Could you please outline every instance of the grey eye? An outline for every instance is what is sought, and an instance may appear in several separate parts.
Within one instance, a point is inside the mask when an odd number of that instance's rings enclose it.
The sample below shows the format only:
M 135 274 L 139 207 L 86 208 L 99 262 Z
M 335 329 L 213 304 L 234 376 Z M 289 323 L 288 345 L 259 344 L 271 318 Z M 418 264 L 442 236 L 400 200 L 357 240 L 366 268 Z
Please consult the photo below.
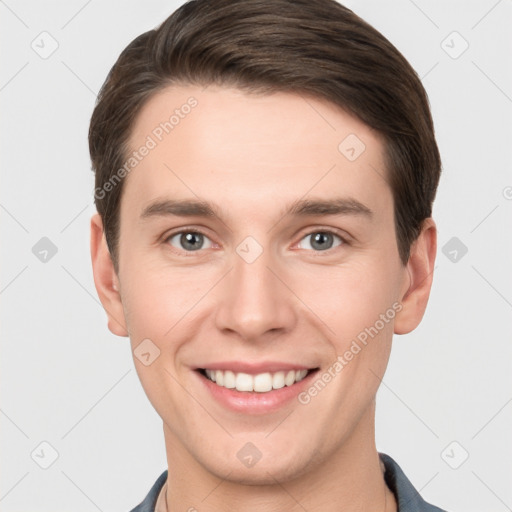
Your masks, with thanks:
M 168 240 L 170 244 L 178 249 L 183 249 L 188 252 L 193 251 L 197 251 L 202 249 L 209 248 L 212 246 L 211 242 L 206 236 L 201 233 L 192 231 L 185 231 L 183 232 L 177 233 L 171 236 Z
M 309 247 L 300 247 L 307 249 L 312 249 L 316 251 L 322 251 L 327 250 L 333 248 L 333 244 L 335 239 L 337 239 L 341 242 L 336 245 L 340 245 L 343 241 L 339 236 L 333 233 L 325 231 L 319 231 L 308 234 L 301 241 L 310 239 Z

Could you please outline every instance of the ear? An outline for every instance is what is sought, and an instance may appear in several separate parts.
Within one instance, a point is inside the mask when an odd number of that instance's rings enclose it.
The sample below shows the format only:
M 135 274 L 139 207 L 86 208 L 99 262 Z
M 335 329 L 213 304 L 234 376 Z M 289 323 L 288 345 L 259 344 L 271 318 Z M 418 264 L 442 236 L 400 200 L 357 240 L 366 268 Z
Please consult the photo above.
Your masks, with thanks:
M 105 238 L 102 219 L 100 215 L 96 212 L 91 219 L 91 236 L 90 240 L 92 264 L 95 286 L 101 302 L 107 314 L 108 320 L 108 327 L 111 332 L 119 336 L 128 336 L 122 303 L 119 291 L 119 282 Z
M 395 318 L 394 330 L 395 334 L 406 334 L 415 329 L 421 321 L 425 312 L 429 297 L 433 279 L 433 273 L 437 247 L 437 231 L 435 223 L 431 217 L 423 221 L 420 234 L 411 247 L 410 256 L 405 269 L 408 275 L 401 292 L 401 303 L 403 307 Z

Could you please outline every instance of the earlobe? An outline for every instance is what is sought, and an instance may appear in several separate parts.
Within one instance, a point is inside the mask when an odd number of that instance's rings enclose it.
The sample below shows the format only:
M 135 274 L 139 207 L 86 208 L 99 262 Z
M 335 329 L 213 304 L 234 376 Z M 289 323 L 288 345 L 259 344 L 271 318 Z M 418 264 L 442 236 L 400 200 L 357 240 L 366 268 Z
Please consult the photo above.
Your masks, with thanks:
M 424 220 L 420 234 L 411 247 L 409 260 L 404 270 L 407 274 L 402 292 L 401 303 L 403 309 L 395 316 L 394 334 L 405 334 L 415 329 L 421 321 L 426 309 L 433 280 L 433 273 L 437 247 L 437 232 L 435 223 L 431 217 Z
M 96 213 L 91 219 L 91 236 L 90 240 L 91 256 L 95 286 L 101 302 L 107 314 L 108 320 L 108 328 L 112 333 L 123 337 L 128 336 L 121 297 L 119 291 L 119 286 L 118 279 L 106 241 L 103 228 L 103 223 L 100 215 Z

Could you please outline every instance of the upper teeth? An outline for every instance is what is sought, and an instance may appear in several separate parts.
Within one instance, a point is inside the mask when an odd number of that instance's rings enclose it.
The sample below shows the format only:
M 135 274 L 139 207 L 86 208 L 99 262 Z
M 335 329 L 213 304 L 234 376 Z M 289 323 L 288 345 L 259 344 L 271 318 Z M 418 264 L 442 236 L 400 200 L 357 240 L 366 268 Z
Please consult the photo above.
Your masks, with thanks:
M 231 371 L 211 370 L 206 369 L 205 372 L 208 378 L 220 386 L 241 391 L 246 391 L 267 392 L 273 389 L 279 389 L 285 386 L 290 386 L 296 382 L 301 381 L 307 374 L 309 370 L 300 370 L 280 371 L 273 373 L 264 373 L 253 375 L 242 373 L 235 373 Z

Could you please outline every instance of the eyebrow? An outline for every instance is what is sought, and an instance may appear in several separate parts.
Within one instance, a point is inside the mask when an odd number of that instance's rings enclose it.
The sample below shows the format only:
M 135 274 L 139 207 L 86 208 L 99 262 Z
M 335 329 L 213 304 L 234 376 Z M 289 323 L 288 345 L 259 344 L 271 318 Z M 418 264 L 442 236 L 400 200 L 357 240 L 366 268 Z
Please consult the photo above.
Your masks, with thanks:
M 372 210 L 360 202 L 352 198 L 334 198 L 326 200 L 319 200 L 303 199 L 295 201 L 281 212 L 280 218 L 289 215 L 299 217 L 329 215 L 353 215 L 371 218 L 373 214 Z M 202 217 L 210 218 L 217 217 L 222 220 L 223 216 L 220 209 L 217 205 L 203 201 L 190 199 L 184 200 L 165 199 L 156 201 L 144 208 L 141 214 L 141 219 L 163 216 Z

